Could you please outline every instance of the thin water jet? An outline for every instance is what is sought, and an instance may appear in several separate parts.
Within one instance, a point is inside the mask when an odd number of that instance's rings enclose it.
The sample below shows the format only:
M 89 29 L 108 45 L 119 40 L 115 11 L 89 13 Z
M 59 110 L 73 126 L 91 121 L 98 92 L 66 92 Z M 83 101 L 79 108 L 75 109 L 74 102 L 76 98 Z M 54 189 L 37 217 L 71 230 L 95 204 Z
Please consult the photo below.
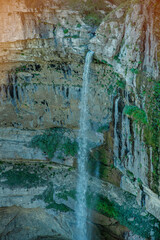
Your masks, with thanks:
M 80 110 L 80 126 L 78 138 L 79 151 L 78 152 L 78 174 L 77 189 L 77 193 L 76 220 L 77 225 L 76 234 L 76 240 L 86 240 L 88 239 L 87 234 L 87 211 L 86 200 L 86 196 L 88 181 L 88 176 L 86 166 L 88 159 L 88 140 L 87 136 L 88 128 L 88 103 L 89 85 L 90 65 L 92 61 L 92 58 L 94 53 L 93 51 L 89 51 L 86 56 L 83 77 L 82 93 L 81 97 Z

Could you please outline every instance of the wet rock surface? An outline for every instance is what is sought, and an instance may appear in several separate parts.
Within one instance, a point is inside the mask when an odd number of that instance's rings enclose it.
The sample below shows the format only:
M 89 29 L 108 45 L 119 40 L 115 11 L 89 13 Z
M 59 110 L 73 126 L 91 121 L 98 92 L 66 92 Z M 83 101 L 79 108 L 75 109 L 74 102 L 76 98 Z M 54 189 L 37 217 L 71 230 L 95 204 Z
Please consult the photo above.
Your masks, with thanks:
M 159 239 L 160 202 L 159 197 L 160 188 L 158 150 L 158 133 L 157 120 L 159 88 L 158 72 L 159 50 L 159 3 L 148 0 L 144 2 L 140 1 L 118 1 L 106 2 L 107 9 L 94 17 L 98 17 L 99 26 L 95 25 L 83 15 L 81 9 L 65 4 L 61 5 L 60 1 L 9 1 L 0 0 L 1 7 L 0 38 L 0 159 L 12 161 L 8 163 L 1 161 L 0 184 L 0 207 L 2 224 L 0 238 L 12 240 L 31 239 L 71 239 L 75 223 L 73 211 L 75 202 L 76 170 L 76 151 L 69 150 L 68 145 L 76 141 L 79 124 L 79 106 L 81 95 L 84 61 L 86 53 L 90 48 L 95 52 L 93 61 L 91 65 L 91 78 L 88 104 L 89 108 L 90 147 L 88 169 L 90 175 L 89 192 L 88 200 L 93 218 L 93 224 L 88 219 L 88 225 L 93 228 L 97 239 L 142 239 Z M 47 131 L 51 129 L 63 129 L 63 135 L 57 134 L 57 139 L 64 138 L 67 143 L 63 149 L 55 148 L 55 153 L 42 143 L 49 135 Z M 125 114 L 126 106 L 133 106 L 141 118 L 135 118 L 135 112 Z M 30 146 L 34 138 L 43 135 L 36 147 Z M 90 198 L 94 198 L 95 188 L 98 200 L 90 202 Z M 51 146 L 55 135 L 51 134 Z M 22 220 L 26 219 L 22 227 Z
M 48 236 L 54 236 L 55 232 L 67 238 L 71 239 L 75 229 L 75 219 L 74 212 L 75 206 L 76 182 L 77 174 L 75 170 L 65 166 L 61 166 L 49 163 L 45 164 L 36 162 L 32 163 L 24 163 L 17 161 L 16 163 L 8 162 L 1 162 L 1 173 L 0 178 L 1 184 L 0 193 L 1 197 L 0 202 L 1 210 L 6 209 L 7 219 L 12 217 L 11 212 L 15 216 L 17 211 L 22 211 L 22 214 L 24 221 L 19 220 L 20 214 L 15 217 L 18 225 L 21 224 L 26 228 L 29 223 L 30 234 L 28 237 L 26 229 L 26 239 L 32 239 L 31 236 L 44 236 L 44 232 Z M 158 239 L 158 235 L 159 222 L 143 208 L 138 205 L 134 196 L 109 183 L 104 182 L 92 177 L 90 178 L 87 193 L 87 205 L 89 213 L 88 218 L 88 224 L 89 228 L 93 228 L 96 239 L 116 239 L 118 236 L 121 240 L 129 230 L 122 225 L 125 225 L 134 232 L 138 233 L 146 238 L 150 236 L 150 230 L 154 232 L 156 239 Z M 1 225 L 2 229 L 2 233 L 7 235 L 8 228 L 4 218 Z M 21 231 L 17 233 L 14 229 L 13 234 L 17 234 L 17 238 L 12 235 L 13 239 L 20 239 Z M 32 230 L 36 225 L 38 230 L 32 231 Z M 92 218 L 92 224 L 90 221 L 90 213 Z M 30 226 L 30 225 L 34 220 L 34 224 Z

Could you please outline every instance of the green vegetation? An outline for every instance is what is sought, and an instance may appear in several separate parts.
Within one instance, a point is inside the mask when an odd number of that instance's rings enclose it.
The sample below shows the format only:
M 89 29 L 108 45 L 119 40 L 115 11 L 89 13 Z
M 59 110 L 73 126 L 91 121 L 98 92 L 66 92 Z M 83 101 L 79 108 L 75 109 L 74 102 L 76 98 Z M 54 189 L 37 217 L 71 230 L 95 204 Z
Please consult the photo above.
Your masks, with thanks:
M 39 199 L 43 200 L 46 204 L 46 208 L 49 209 L 54 209 L 59 211 L 66 212 L 70 211 L 71 209 L 66 206 L 67 205 L 62 204 L 58 204 L 54 201 L 53 196 L 54 192 L 53 188 L 53 184 L 51 183 L 49 183 L 48 187 L 43 193 L 43 194 L 36 196 L 35 196 L 33 200 L 38 199 Z
M 139 70 L 137 69 L 131 68 L 130 71 L 135 74 L 138 74 L 139 72 Z
M 3 184 L 8 186 L 12 188 L 17 187 L 25 187 L 29 188 L 32 187 L 36 187 L 40 185 L 43 186 L 45 183 L 46 185 L 46 180 L 43 178 L 41 178 L 41 172 L 44 172 L 44 168 L 43 170 L 42 167 L 43 165 L 39 163 L 38 166 L 37 165 L 35 169 L 32 165 L 26 165 L 23 163 L 18 164 L 14 163 L 13 165 L 11 163 L 11 167 L 12 166 L 14 167 L 7 171 L 3 171 L 3 164 L 0 165 L 1 167 L 0 172 L 1 170 L 1 177 L 6 179 L 6 180 Z M 38 172 L 39 174 L 36 173 Z
M 26 71 L 27 67 L 28 66 L 25 65 L 21 66 L 15 69 L 15 71 L 16 73 L 21 72 L 22 72 Z
M 98 64 L 102 64 L 101 63 L 105 64 L 109 67 L 113 68 L 113 65 L 109 64 L 106 60 L 102 59 L 104 60 L 95 59 L 94 57 L 94 62 Z
M 77 25 L 77 28 L 80 28 L 81 26 L 81 24 L 79 22 Z
M 152 161 L 154 170 L 153 173 L 153 183 L 152 190 L 157 193 L 158 193 L 159 169 L 158 171 L 159 165 L 159 154 L 160 148 L 159 150 L 160 144 L 160 81 L 150 80 L 150 83 L 146 89 L 145 88 L 147 98 L 146 101 L 148 119 L 148 123 L 144 129 L 144 139 L 146 143 L 149 147 L 152 147 L 153 155 Z
M 77 142 L 74 141 L 73 143 L 70 139 L 66 139 L 65 143 L 62 145 L 62 149 L 64 150 L 65 155 L 75 156 L 77 154 L 78 150 L 78 146 Z
M 109 129 L 109 125 L 104 125 L 100 127 L 99 127 L 97 131 L 98 132 L 102 132 L 100 133 L 107 132 Z
M 87 203 L 87 207 L 91 209 L 93 209 L 99 212 L 108 217 L 115 217 L 117 216 L 117 212 L 115 208 L 114 209 L 114 204 L 110 201 L 109 201 L 107 197 L 103 197 L 102 195 L 98 194 L 96 196 L 90 193 L 87 193 L 87 198 L 86 196 Z
M 61 191 L 61 193 L 58 193 L 57 196 L 58 198 L 63 199 L 67 201 L 68 199 L 68 197 L 70 197 L 74 199 L 76 199 L 76 190 L 72 190 L 68 191 L 64 190 L 66 191 Z
M 108 217 L 114 218 L 118 221 L 119 221 L 121 225 L 127 226 L 131 231 L 147 239 L 150 235 L 151 230 L 153 230 L 155 234 L 156 239 L 159 239 L 160 235 L 158 230 L 159 226 L 159 221 L 151 215 L 149 214 L 146 216 L 142 216 L 140 213 L 142 208 L 137 206 L 135 209 L 133 206 L 136 202 L 135 198 L 136 197 L 129 193 L 125 193 L 125 200 L 127 200 L 122 203 L 122 205 L 118 205 L 117 203 L 113 202 L 106 197 L 102 196 L 101 194 L 97 194 L 93 193 L 88 189 L 86 196 L 86 200 L 87 206 L 88 208 L 96 211 Z M 67 201 L 69 196 L 70 197 L 74 199 L 75 199 L 75 194 L 76 194 L 75 190 L 67 191 L 65 190 L 60 192 L 57 196 L 58 197 Z M 134 218 L 134 221 L 129 221 L 130 217 Z M 131 173 L 132 176 L 132 174 L 130 171 L 129 174 Z
M 74 156 L 76 155 L 78 150 L 78 146 L 77 142 L 73 141 L 71 141 L 68 137 L 64 137 L 63 134 L 64 134 L 64 130 L 62 129 L 55 129 L 57 128 L 53 129 L 47 131 L 46 130 L 44 134 L 35 136 L 31 141 L 30 147 L 39 148 L 46 154 L 47 154 L 49 159 L 51 159 L 53 158 L 56 151 L 58 150 L 63 151 L 65 155 L 69 155 Z
M 135 180 L 134 175 L 131 171 L 127 170 L 126 169 L 126 173 L 130 180 L 133 181 Z
M 63 37 L 66 38 L 74 38 L 75 39 L 79 38 L 79 35 L 67 35 Z
M 7 179 L 7 184 L 12 187 L 21 186 L 26 186 L 26 187 L 30 185 L 31 183 L 33 187 L 34 186 L 37 186 L 41 181 L 40 176 L 35 173 L 30 173 L 29 171 L 25 171 L 23 170 L 17 171 L 13 169 L 14 170 L 11 170 L 7 172 L 3 173 L 3 177 L 6 177 Z
M 110 217 L 116 217 L 117 215 L 117 213 L 114 207 L 113 203 L 112 203 L 106 198 L 102 198 L 98 200 L 96 206 L 97 211 L 99 211 L 101 213 Z
M 142 126 L 143 128 L 143 140 L 145 143 L 149 157 L 150 155 L 150 147 L 152 150 L 152 159 L 150 159 L 153 165 L 153 171 L 151 175 L 151 172 L 148 173 L 148 179 L 150 184 L 152 182 L 151 188 L 155 193 L 159 194 L 158 186 L 159 178 L 159 160 L 160 148 L 159 150 L 160 142 L 160 83 L 159 79 L 156 80 L 151 78 L 147 78 L 143 73 L 139 73 L 137 77 L 137 91 L 139 96 L 139 100 L 144 99 L 145 96 L 145 108 L 146 110 L 141 109 L 136 106 L 130 105 L 125 106 L 124 110 L 124 114 L 125 114 L 129 117 L 136 123 Z M 152 179 L 151 178 L 152 175 Z
M 62 134 L 57 132 L 58 131 L 52 132 L 54 131 L 48 131 L 42 135 L 38 135 L 33 138 L 31 142 L 31 146 L 35 148 L 35 147 L 40 148 L 43 152 L 47 154 L 49 159 L 51 159 L 54 155 L 54 154 L 58 148 L 61 142 L 62 136 Z
M 30 62 L 29 64 L 18 66 L 20 67 L 15 68 L 15 73 L 22 72 L 28 72 L 32 73 L 34 70 L 33 76 L 37 76 L 40 74 L 34 72 L 37 71 L 35 72 L 39 71 L 37 72 L 41 71 L 41 65 L 38 63 L 33 63 L 31 64 Z M 21 53 L 21 55 L 24 55 L 24 53 Z
M 108 199 L 107 197 L 100 194 L 92 193 L 93 190 L 88 189 L 86 197 L 87 199 L 87 207 L 96 211 L 108 217 L 113 217 L 123 225 L 128 227 L 132 231 L 144 237 L 144 238 L 148 238 L 150 234 L 151 230 L 155 232 L 155 239 L 160 239 L 159 230 L 159 221 L 149 214 L 146 216 L 141 216 L 141 207 L 133 207 L 136 202 L 135 197 L 128 193 L 124 193 L 124 202 L 120 205 L 116 204 L 113 200 Z M 68 196 L 74 199 L 76 198 L 76 192 L 74 189 L 66 190 L 66 186 L 64 185 L 59 188 L 59 192 L 54 192 L 54 186 L 52 180 L 54 179 L 49 180 L 50 174 L 48 168 L 44 169 L 44 164 L 38 163 L 31 164 L 31 165 L 26 164 L 7 163 L 6 166 L 2 164 L 0 165 L 1 175 L 1 180 L 5 178 L 6 179 L 9 177 L 8 173 L 12 171 L 12 181 L 16 181 L 13 179 L 18 172 L 22 172 L 21 176 L 26 173 L 25 178 L 17 178 L 16 185 L 11 184 L 10 187 L 15 186 L 20 187 L 46 186 L 47 183 L 47 189 L 41 194 L 37 195 L 33 197 L 32 201 L 37 200 L 35 199 L 43 200 L 47 209 L 52 209 L 61 212 L 73 211 L 63 203 L 59 204 L 54 200 L 54 195 L 60 199 L 68 200 Z M 32 175 L 29 176 L 30 185 L 27 184 L 27 179 L 29 175 L 36 171 L 37 171 L 39 177 L 35 181 Z M 7 166 L 13 166 L 13 169 L 11 169 L 6 172 Z M 5 187 L 8 183 L 7 181 L 2 183 L 2 187 Z M 129 221 L 130 217 L 134 218 L 134 221 Z M 140 179 L 138 183 L 141 183 Z
M 127 203 L 126 207 L 124 204 L 120 206 L 116 205 L 114 207 L 117 213 L 117 215 L 115 218 L 119 221 L 121 225 L 123 225 L 127 227 L 134 233 L 146 239 L 146 238 L 149 239 L 150 237 L 150 232 L 153 231 L 155 239 L 159 239 L 160 235 L 159 230 L 159 226 L 160 224 L 158 220 L 151 215 L 149 214 L 146 216 L 141 216 L 140 213 L 140 207 L 138 208 L 131 207 L 134 205 L 134 200 L 133 202 L 134 196 L 133 198 L 131 194 L 130 196 L 127 196 L 126 202 L 130 203 L 130 207 Z M 135 221 L 129 221 L 127 220 L 131 218 L 135 219 L 133 220 Z
M 68 29 L 64 29 L 63 31 L 65 35 L 66 34 L 68 33 Z
M 93 209 L 109 217 L 116 217 L 117 214 L 115 208 L 114 209 L 114 204 L 109 201 L 105 196 L 105 198 L 100 195 L 96 196 L 96 197 L 92 194 L 88 192 L 87 193 L 86 198 L 87 206 L 88 208 Z M 70 197 L 76 200 L 76 191 L 74 190 L 67 191 L 65 190 L 66 191 L 61 191 L 61 193 L 58 193 L 57 196 L 58 198 L 63 199 L 67 201 L 69 196 Z
M 121 79 L 119 79 L 118 81 L 117 79 L 116 85 L 120 88 L 124 90 L 126 85 L 126 82 Z
M 133 119 L 134 122 L 140 124 L 147 124 L 147 118 L 146 114 L 144 110 L 139 108 L 136 106 L 130 105 L 126 105 L 124 109 L 124 114 L 125 114 Z
M 114 60 L 115 60 L 119 63 L 120 63 L 119 54 L 114 56 Z
M 48 205 L 46 208 L 49 209 L 53 209 L 63 212 L 67 212 L 71 210 L 70 208 L 63 204 L 57 204 L 54 200 L 49 204 Z
M 111 84 L 110 84 L 107 90 L 108 94 L 109 95 L 113 94 L 114 96 L 114 86 Z
M 159 175 L 159 160 L 160 148 L 159 150 L 160 142 L 160 80 L 158 79 L 154 79 L 150 77 L 149 78 L 144 74 L 146 73 L 142 72 L 138 74 L 137 79 L 136 85 L 137 87 L 137 91 L 140 100 L 145 98 L 145 106 L 147 117 L 147 123 L 143 127 L 144 132 L 143 137 L 143 139 L 147 148 L 148 156 L 150 156 L 150 149 L 152 149 L 152 159 L 149 158 L 153 165 L 153 171 L 151 174 L 151 169 L 148 175 L 148 179 L 149 183 L 153 182 L 150 186 L 155 193 L 160 194 L 158 189 Z

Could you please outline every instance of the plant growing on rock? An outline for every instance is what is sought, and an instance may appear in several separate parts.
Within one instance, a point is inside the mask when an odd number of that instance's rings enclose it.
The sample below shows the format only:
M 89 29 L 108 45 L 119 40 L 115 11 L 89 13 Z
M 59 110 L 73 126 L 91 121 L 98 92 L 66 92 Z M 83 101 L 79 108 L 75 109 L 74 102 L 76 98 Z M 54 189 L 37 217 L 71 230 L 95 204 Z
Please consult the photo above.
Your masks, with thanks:
M 40 135 L 36 135 L 31 141 L 31 142 L 30 146 L 32 147 L 41 149 L 45 154 L 47 154 L 49 159 L 51 159 L 53 158 L 56 151 L 62 151 L 66 156 L 70 155 L 71 156 L 75 156 L 77 153 L 78 149 L 78 145 L 76 141 L 71 141 L 68 137 L 64 137 L 63 135 L 64 131 L 62 130 L 57 129 L 53 129 L 45 132 L 44 134 Z
M 144 110 L 139 108 L 136 106 L 130 105 L 126 105 L 123 111 L 125 112 L 123 113 L 132 118 L 135 123 L 143 124 L 147 124 L 147 118 L 146 114 Z
M 66 34 L 68 33 L 68 29 L 64 29 L 63 31 L 65 35 Z
M 153 155 L 151 160 L 153 165 L 154 170 L 153 171 L 153 181 L 152 190 L 157 193 L 159 194 L 158 186 L 159 176 L 159 164 L 160 144 L 160 81 L 155 82 L 157 81 L 150 79 L 149 80 L 148 85 L 146 89 L 145 88 L 147 98 L 146 101 L 147 110 L 148 116 L 148 124 L 145 126 L 144 131 L 144 140 L 146 144 L 150 147 L 152 147 Z

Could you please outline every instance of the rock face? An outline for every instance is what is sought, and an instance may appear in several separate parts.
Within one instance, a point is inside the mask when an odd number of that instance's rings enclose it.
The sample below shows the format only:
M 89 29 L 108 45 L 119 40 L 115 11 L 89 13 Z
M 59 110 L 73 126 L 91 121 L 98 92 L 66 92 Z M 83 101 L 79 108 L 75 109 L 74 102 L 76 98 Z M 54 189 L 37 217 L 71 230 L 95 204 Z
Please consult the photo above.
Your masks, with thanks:
M 6 235 L 8 239 L 48 239 L 53 240 L 55 239 L 64 240 L 68 238 L 64 238 L 58 234 L 52 229 L 54 224 L 53 217 L 52 217 L 48 214 L 46 214 L 43 210 L 39 208 L 35 209 L 24 209 L 20 207 L 17 207 L 13 206 L 9 208 L 1 208 L 0 212 L 1 218 L 2 227 L 1 228 L 1 239 L 6 239 Z
M 1 210 L 4 214 L 1 214 L 2 221 L 1 228 L 1 237 L 5 239 L 6 235 L 9 234 L 9 239 L 21 239 L 23 228 L 26 239 L 35 239 L 36 236 L 42 237 L 43 236 L 53 237 L 59 234 L 71 240 L 75 233 L 75 221 L 74 210 L 76 202 L 75 196 L 76 192 L 76 182 L 77 174 L 75 169 L 64 166 L 40 163 L 23 163 L 11 161 L 0 165 L 1 171 L 0 180 L 1 184 L 0 193 L 1 197 L 0 202 Z M 150 236 L 150 231 L 154 232 L 156 239 L 158 239 L 158 232 L 159 222 L 153 216 L 149 215 L 145 209 L 140 207 L 136 201 L 136 198 L 132 195 L 111 184 L 101 181 L 98 178 L 90 177 L 87 194 L 89 212 L 92 216 L 92 223 L 88 215 L 88 226 L 93 229 L 94 239 L 124 239 L 124 236 L 129 232 L 128 227 L 133 231 L 141 235 L 146 238 Z M 16 224 L 16 229 L 12 229 L 11 233 L 8 233 L 10 228 Z M 24 219 L 21 223 L 21 221 L 24 215 Z M 126 225 L 127 227 L 122 226 Z
M 3 222 L 0 232 L 0 239 L 22 239 L 22 231 L 18 231 L 20 227 L 26 231 L 26 239 L 72 239 L 75 224 L 73 215 L 75 201 L 76 171 L 64 166 L 76 167 L 77 149 L 76 141 L 79 124 L 79 110 L 85 56 L 88 50 L 94 50 L 94 57 L 91 67 L 88 102 L 89 112 L 89 155 L 88 170 L 92 179 L 89 184 L 88 194 L 90 199 L 96 188 L 97 200 L 92 202 L 91 212 L 93 223 L 88 219 L 88 227 L 92 228 L 97 239 L 135 239 L 148 238 L 159 239 L 158 231 L 160 216 L 160 195 L 159 132 L 159 59 L 159 20 L 160 4 L 151 0 L 141 1 L 120 1 L 116 0 L 111 3 L 107 1 L 101 5 L 96 2 L 91 6 L 93 10 L 88 9 L 88 1 L 79 3 L 70 1 L 31 1 L 27 0 L 9 1 L 0 0 L 1 7 L 0 38 L 0 157 L 2 161 L 1 184 L 0 189 L 1 195 L 0 210 Z M 16 167 L 17 161 L 23 163 L 24 159 L 28 167 L 22 165 Z M 25 226 L 19 225 L 24 215 L 25 221 Z M 32 220 L 39 231 L 33 229 Z M 13 225 L 17 225 L 17 230 L 12 231 Z M 35 162 L 36 166 L 30 166 L 30 162 Z M 94 23 L 102 21 L 99 27 Z M 9 159 L 13 164 L 5 163 Z M 59 164 L 52 166 L 53 162 Z M 44 222 L 47 222 L 43 229 Z

